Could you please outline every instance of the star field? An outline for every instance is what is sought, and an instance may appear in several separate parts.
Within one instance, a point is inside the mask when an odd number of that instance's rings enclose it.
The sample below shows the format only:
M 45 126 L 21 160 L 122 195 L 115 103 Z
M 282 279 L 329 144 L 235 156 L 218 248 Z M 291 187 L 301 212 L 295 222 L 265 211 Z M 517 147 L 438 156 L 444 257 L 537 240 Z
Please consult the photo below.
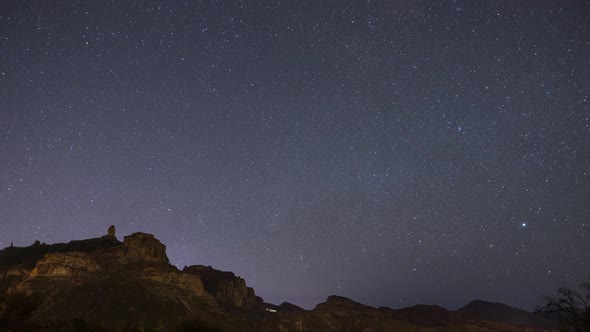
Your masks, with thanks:
M 454 309 L 477 297 L 529 309 L 540 302 L 540 296 L 564 284 L 577 284 L 590 274 L 590 118 L 590 5 L 589 1 L 166 1 L 9 1 L 0 2 L 0 247 L 31 245 L 35 240 L 50 243 L 100 236 L 114 223 L 119 238 L 136 231 L 152 233 L 166 245 L 171 262 L 178 266 L 204 264 L 239 274 L 269 303 L 288 301 L 310 309 L 333 293 L 375 306 L 402 307 L 424 302 Z

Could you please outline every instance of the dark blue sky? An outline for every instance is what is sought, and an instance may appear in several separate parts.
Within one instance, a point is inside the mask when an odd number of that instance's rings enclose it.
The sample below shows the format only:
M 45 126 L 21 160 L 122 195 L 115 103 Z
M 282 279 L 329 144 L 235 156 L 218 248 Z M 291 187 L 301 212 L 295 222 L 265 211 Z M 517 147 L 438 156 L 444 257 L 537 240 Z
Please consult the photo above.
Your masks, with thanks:
M 8 1 L 0 2 L 0 246 L 32 244 L 35 240 L 50 243 L 99 236 L 115 223 L 119 238 L 137 230 L 154 234 L 168 246 L 168 255 L 176 266 L 203 264 L 236 272 L 268 302 L 288 301 L 309 308 L 334 293 L 375 306 L 403 307 L 419 303 L 437 304 L 453 309 L 477 297 L 530 309 L 558 285 L 579 283 L 590 274 L 589 96 L 590 92 L 590 3 L 586 1 L 129 1 Z

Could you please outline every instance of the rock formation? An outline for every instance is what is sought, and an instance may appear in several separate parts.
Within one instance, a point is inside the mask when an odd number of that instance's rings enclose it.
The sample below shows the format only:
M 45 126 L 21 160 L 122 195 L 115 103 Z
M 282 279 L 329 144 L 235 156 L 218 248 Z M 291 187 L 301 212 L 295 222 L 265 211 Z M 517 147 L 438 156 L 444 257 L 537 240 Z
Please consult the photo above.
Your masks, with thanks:
M 30 325 L 25 330 L 34 330 L 34 326 L 52 326 L 81 319 L 95 327 L 110 331 L 142 324 L 154 327 L 179 325 L 185 320 L 201 319 L 206 321 L 213 320 L 212 315 L 219 313 L 219 307 L 212 296 L 205 291 L 202 281 L 196 276 L 184 273 L 169 264 L 164 245 L 150 234 L 135 233 L 125 237 L 123 244 L 112 237 L 106 237 L 53 245 L 35 245 L 25 248 L 8 248 L 0 252 L 0 307 L 20 307 L 24 303 L 35 309 L 24 317 L 0 316 L 0 332 L 3 320 L 14 323 L 25 319 Z M 15 304 L 2 302 L 3 294 L 15 299 Z M 194 312 L 198 307 L 207 307 L 205 311 Z
M 36 242 L 30 247 L 8 247 L 0 251 L 0 331 L 44 331 L 48 330 L 71 331 L 176 331 L 259 331 L 263 332 L 340 331 L 475 331 L 540 331 L 547 326 L 540 323 L 531 328 L 511 324 L 491 314 L 482 319 L 489 306 L 473 303 L 458 311 L 449 311 L 436 306 L 417 306 L 397 310 L 370 307 L 339 296 L 331 296 L 323 303 L 308 311 L 288 303 L 277 305 L 265 303 L 245 281 L 231 272 L 219 271 L 209 266 L 197 265 L 186 267 L 181 271 L 169 264 L 165 246 L 151 234 L 133 233 L 120 242 L 113 236 L 49 245 Z M 514 308 L 491 306 L 502 312 Z
M 81 252 L 67 252 L 63 253 L 55 253 L 47 254 L 44 259 L 38 262 L 35 267 L 30 273 L 30 277 L 37 277 L 41 276 L 50 277 L 65 277 L 69 278 L 94 273 L 101 271 L 101 267 L 88 254 Z
M 246 286 L 245 280 L 239 277 L 236 277 L 234 273 L 221 271 L 214 269 L 210 266 L 195 265 L 183 268 L 183 272 L 198 276 L 204 282 L 206 291 L 214 296 L 219 303 L 240 308 L 253 308 L 263 303 L 263 300 L 255 295 L 254 289 Z
M 139 232 L 124 237 L 122 254 L 122 258 L 125 263 L 136 262 L 145 262 L 165 264 L 170 264 L 166 252 L 166 247 L 159 241 L 153 235 Z
M 115 232 L 116 230 L 114 225 L 112 225 L 108 228 L 107 232 L 107 236 L 114 237 L 116 237 Z

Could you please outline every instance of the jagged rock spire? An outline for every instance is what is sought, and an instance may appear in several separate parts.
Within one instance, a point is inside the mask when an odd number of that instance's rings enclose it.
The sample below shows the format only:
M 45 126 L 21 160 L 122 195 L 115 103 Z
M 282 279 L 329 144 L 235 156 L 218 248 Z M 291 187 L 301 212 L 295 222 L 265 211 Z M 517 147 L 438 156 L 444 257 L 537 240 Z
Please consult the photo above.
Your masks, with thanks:
M 109 226 L 107 233 L 108 236 L 116 237 L 115 233 L 116 231 L 116 229 L 114 225 L 110 225 L 112 226 Z

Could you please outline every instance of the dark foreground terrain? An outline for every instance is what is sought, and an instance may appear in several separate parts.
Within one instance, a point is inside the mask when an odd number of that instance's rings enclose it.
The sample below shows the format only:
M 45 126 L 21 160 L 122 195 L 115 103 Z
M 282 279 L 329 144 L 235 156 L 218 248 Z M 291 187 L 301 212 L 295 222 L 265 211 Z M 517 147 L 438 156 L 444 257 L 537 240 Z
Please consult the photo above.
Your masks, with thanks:
M 397 310 L 367 306 L 339 296 L 332 296 L 309 311 L 288 303 L 276 305 L 266 303 L 240 278 L 229 272 L 224 272 L 200 265 L 186 267 L 181 271 L 169 263 L 164 246 L 150 234 L 134 233 L 121 242 L 113 235 L 61 244 L 48 245 L 37 242 L 28 247 L 8 247 L 0 251 L 0 331 L 286 331 L 361 331 L 365 332 L 388 331 L 547 331 L 554 326 L 551 321 L 525 311 L 498 304 L 480 301 L 473 301 L 457 311 L 450 311 L 434 305 L 421 305 Z

